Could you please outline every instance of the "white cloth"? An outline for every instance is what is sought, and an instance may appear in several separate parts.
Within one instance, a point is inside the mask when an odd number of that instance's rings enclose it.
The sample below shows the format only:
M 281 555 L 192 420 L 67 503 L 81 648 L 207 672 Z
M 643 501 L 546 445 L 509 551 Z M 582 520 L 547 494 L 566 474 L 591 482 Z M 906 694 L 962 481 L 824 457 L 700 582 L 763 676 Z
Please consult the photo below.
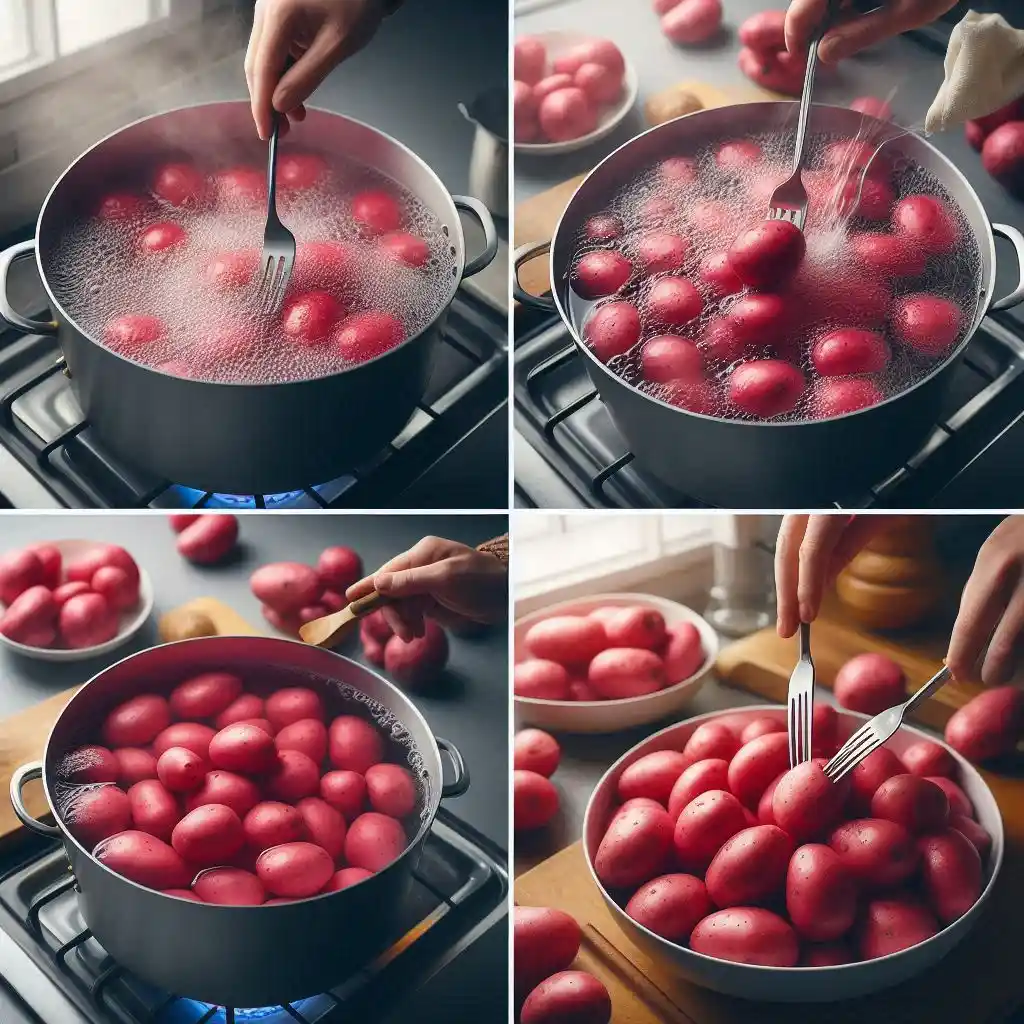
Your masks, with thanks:
M 944 81 L 926 115 L 925 127 L 928 132 L 944 131 L 993 112 L 1024 94 L 1024 31 L 1013 28 L 1001 15 L 970 12 L 952 30 L 944 65 Z

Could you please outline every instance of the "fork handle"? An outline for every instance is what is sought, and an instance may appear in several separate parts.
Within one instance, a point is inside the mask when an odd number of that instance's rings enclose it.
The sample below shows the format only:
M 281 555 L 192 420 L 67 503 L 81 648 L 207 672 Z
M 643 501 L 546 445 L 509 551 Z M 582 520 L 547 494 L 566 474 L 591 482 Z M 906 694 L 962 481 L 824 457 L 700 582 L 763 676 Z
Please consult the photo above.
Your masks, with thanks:
M 799 626 L 799 656 L 801 660 L 810 659 L 811 655 L 810 644 L 810 623 L 801 622 Z
M 951 672 L 946 665 L 914 693 L 905 705 L 905 713 L 913 711 L 947 683 L 951 677 Z
M 827 8 L 822 20 L 811 41 L 808 49 L 805 76 L 799 109 L 794 153 L 793 174 L 798 173 L 801 169 L 808 125 L 817 60 L 817 54 L 819 42 L 834 20 L 839 4 L 839 0 L 828 0 Z

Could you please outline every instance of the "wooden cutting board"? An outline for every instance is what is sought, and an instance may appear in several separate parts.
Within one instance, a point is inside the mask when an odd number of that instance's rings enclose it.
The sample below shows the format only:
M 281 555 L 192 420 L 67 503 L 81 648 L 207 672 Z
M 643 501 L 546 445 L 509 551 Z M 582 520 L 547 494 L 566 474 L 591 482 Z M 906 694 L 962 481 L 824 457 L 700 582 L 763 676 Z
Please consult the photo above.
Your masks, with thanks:
M 581 174 L 517 204 L 514 221 L 514 243 L 516 247 L 529 243 L 550 240 L 560 217 L 574 194 L 587 175 Z M 686 81 L 678 85 L 698 98 L 706 109 L 747 102 L 781 98 L 751 85 L 725 89 L 698 81 Z M 540 295 L 550 291 L 547 258 L 537 258 L 522 268 L 519 279 L 527 292 Z
M 23 828 L 14 812 L 7 795 L 13 772 L 23 764 L 41 759 L 50 730 L 60 713 L 80 687 L 73 687 L 0 722 L 0 842 Z M 259 635 L 260 631 L 254 628 L 229 606 L 213 598 L 199 598 L 174 611 L 190 610 L 202 612 L 213 621 L 218 635 Z M 34 784 L 26 790 L 26 803 L 31 813 L 41 816 L 48 812 L 41 784 Z

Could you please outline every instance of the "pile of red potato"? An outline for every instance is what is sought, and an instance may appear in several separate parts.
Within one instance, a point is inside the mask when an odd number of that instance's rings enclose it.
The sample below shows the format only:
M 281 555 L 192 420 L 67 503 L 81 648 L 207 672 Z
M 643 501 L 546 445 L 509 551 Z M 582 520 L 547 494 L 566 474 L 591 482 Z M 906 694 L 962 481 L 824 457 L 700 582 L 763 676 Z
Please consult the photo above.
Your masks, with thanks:
M 1010 192 L 1024 196 L 1024 96 L 984 117 L 968 121 L 965 126 L 965 134 L 970 145 L 981 153 L 982 163 L 986 171 Z
M 527 630 L 523 642 L 527 657 L 514 666 L 514 692 L 516 696 L 561 701 L 605 701 L 645 696 L 694 676 L 706 658 L 698 628 L 690 621 L 667 626 L 662 613 L 646 605 L 600 607 L 585 615 L 558 615 L 538 621 Z
M 138 608 L 140 575 L 136 562 L 123 547 L 98 543 L 65 565 L 59 548 L 53 544 L 41 543 L 0 555 L 0 604 L 6 606 L 0 617 L 0 633 L 15 642 L 34 648 L 85 649 L 107 642 L 118 634 L 122 614 Z
M 516 733 L 513 745 L 513 823 L 516 832 L 533 831 L 544 827 L 552 821 L 559 808 L 559 793 L 550 779 L 557 769 L 561 755 L 559 744 L 551 735 L 539 729 L 527 728 Z
M 613 42 L 603 39 L 588 39 L 572 47 L 551 61 L 545 43 L 537 37 L 527 36 L 515 40 L 514 49 L 513 105 L 515 142 L 520 143 L 566 142 L 588 135 L 597 128 L 601 111 L 616 104 L 622 95 L 625 64 L 621 51 Z
M 73 835 L 109 868 L 140 884 L 188 899 L 217 904 L 246 905 L 291 901 L 345 888 L 364 880 L 396 859 L 408 845 L 407 830 L 416 828 L 417 784 L 408 769 L 389 760 L 385 737 L 373 723 L 355 714 L 329 714 L 316 690 L 292 686 L 257 693 L 235 674 L 213 671 L 182 681 L 168 694 L 141 692 L 108 712 L 97 742 L 72 751 L 63 758 L 57 772 L 69 789 L 62 815 Z

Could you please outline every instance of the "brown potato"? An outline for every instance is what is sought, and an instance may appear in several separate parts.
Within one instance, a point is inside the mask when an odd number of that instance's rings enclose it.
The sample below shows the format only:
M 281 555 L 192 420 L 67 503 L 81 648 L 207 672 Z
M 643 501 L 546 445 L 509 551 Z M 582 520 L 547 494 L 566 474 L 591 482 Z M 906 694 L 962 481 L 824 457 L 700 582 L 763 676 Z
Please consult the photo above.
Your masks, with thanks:
M 703 103 L 680 83 L 650 96 L 645 103 L 645 116 L 649 125 L 655 126 L 703 109 Z

